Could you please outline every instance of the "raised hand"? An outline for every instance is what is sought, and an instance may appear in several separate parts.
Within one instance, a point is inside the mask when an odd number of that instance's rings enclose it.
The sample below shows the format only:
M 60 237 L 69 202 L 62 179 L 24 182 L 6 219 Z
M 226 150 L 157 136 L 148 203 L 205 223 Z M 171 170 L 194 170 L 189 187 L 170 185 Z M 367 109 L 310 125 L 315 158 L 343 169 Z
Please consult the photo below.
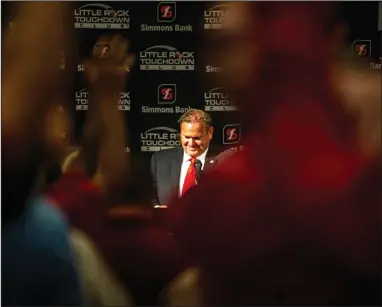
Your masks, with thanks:
M 130 68 L 133 64 L 135 59 L 135 55 L 129 53 L 129 42 L 120 35 L 116 35 L 112 36 L 101 36 L 93 50 L 92 58 L 88 59 L 84 64 L 85 68 L 85 75 L 88 86 L 93 88 L 100 94 L 105 91 L 108 92 L 117 90 L 122 91 L 125 85 L 126 77 L 130 70 Z
M 95 182 L 109 194 L 117 194 L 129 180 L 129 157 L 124 150 L 128 142 L 128 135 L 124 121 L 124 116 L 119 112 L 117 108 L 120 92 L 124 91 L 126 83 L 126 78 L 134 62 L 135 56 L 129 53 L 129 42 L 119 35 L 115 35 L 110 37 L 101 37 L 95 46 L 93 52 L 93 57 L 84 62 L 86 80 L 89 92 L 89 107 L 87 121 L 85 125 L 85 134 L 95 136 L 101 140 L 100 144 L 97 169 L 97 174 L 93 177 Z

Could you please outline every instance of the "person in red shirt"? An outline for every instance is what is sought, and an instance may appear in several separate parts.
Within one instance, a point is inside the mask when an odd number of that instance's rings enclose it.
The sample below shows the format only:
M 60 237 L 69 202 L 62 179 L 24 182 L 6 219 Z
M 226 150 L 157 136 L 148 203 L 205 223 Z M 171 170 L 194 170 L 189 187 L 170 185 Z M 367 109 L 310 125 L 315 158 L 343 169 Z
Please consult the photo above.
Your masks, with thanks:
M 374 304 L 379 303 L 380 248 L 379 244 L 381 196 L 376 186 L 381 182 L 380 169 L 373 168 L 357 142 L 354 121 L 348 114 L 331 82 L 332 55 L 327 47 L 328 41 L 325 25 L 332 12 L 328 3 L 296 3 L 264 3 L 252 5 L 257 27 L 254 31 L 258 41 L 258 71 L 253 74 L 252 87 L 245 100 L 240 101 L 244 112 L 243 120 L 247 130 L 245 150 L 227 159 L 225 163 L 206 177 L 202 183 L 192 189 L 173 206 L 179 208 L 172 218 L 174 237 L 183 253 L 185 266 L 198 265 L 201 269 L 205 303 L 213 305 L 295 305 Z

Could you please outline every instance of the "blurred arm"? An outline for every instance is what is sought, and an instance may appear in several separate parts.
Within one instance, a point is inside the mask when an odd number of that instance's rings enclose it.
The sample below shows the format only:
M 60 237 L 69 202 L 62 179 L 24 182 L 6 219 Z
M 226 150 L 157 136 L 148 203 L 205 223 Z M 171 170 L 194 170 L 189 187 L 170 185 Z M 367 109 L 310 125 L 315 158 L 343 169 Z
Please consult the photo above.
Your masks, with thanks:
M 128 174 L 129 164 L 129 155 L 125 153 L 125 149 L 127 140 L 127 134 L 123 114 L 117 108 L 117 103 L 119 99 L 119 94 L 120 90 L 118 88 L 112 89 L 107 89 L 103 86 L 98 88 L 94 87 L 90 88 L 90 105 L 89 109 L 94 108 L 92 116 L 96 117 L 95 123 L 99 125 L 93 129 L 99 129 L 99 149 L 98 164 L 99 176 L 95 181 L 109 191 L 116 189 L 118 190 L 118 186 L 127 184 L 129 180 Z
M 130 155 L 126 155 L 125 150 L 128 136 L 126 132 L 126 128 L 123 114 L 117 108 L 118 102 L 120 98 L 120 93 L 124 91 L 126 84 L 126 78 L 127 70 L 120 67 L 131 66 L 135 59 L 134 55 L 128 54 L 129 48 L 129 43 L 120 35 L 112 35 L 114 36 L 100 37 L 99 42 L 108 42 L 112 47 L 112 51 L 108 57 L 101 57 L 95 50 L 92 58 L 85 63 L 85 72 L 88 84 L 89 94 L 89 114 L 95 123 L 91 129 L 96 138 L 97 146 L 97 162 L 96 160 L 97 172 L 92 180 L 107 192 L 112 194 L 121 192 L 130 183 Z
M 100 306 L 133 306 L 132 299 L 110 269 L 97 248 L 85 234 L 77 229 L 71 229 L 70 239 L 75 253 L 77 265 L 82 280 L 86 303 L 91 305 Z

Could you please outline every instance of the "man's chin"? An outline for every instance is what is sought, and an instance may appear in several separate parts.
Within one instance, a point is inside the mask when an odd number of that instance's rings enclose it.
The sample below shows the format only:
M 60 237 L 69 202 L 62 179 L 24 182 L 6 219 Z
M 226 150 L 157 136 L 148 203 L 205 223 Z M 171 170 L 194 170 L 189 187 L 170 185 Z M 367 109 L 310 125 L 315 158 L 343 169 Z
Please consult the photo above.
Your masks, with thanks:
M 200 151 L 195 149 L 196 150 L 193 150 L 187 149 L 186 153 L 190 156 L 192 157 L 196 157 L 200 155 Z

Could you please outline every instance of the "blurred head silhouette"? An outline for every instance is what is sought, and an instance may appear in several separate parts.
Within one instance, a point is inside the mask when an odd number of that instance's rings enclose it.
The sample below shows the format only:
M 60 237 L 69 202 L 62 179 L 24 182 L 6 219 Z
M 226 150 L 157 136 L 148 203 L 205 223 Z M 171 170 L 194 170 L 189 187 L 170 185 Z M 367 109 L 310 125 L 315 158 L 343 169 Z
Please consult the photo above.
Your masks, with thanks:
M 311 7 L 306 7 L 292 3 L 274 3 L 234 2 L 225 4 L 227 14 L 221 30 L 210 31 L 208 38 L 211 42 L 212 47 L 209 56 L 221 69 L 221 74 L 217 75 L 219 85 L 223 85 L 233 97 L 237 104 L 241 103 L 246 92 L 250 91 L 259 74 L 261 64 L 276 51 L 275 57 L 283 54 L 297 53 L 303 57 L 311 51 L 312 55 L 327 53 L 327 57 L 338 58 L 347 30 L 346 26 L 336 15 L 335 5 L 311 3 Z M 325 46 L 325 51 L 321 50 L 318 43 L 323 36 L 324 38 L 321 48 Z M 304 12 L 309 15 L 304 19 L 300 17 Z M 274 74 L 281 74 L 281 71 L 275 71 Z M 300 27 L 306 27 L 303 32 Z M 274 57 L 274 61 L 279 60 Z

